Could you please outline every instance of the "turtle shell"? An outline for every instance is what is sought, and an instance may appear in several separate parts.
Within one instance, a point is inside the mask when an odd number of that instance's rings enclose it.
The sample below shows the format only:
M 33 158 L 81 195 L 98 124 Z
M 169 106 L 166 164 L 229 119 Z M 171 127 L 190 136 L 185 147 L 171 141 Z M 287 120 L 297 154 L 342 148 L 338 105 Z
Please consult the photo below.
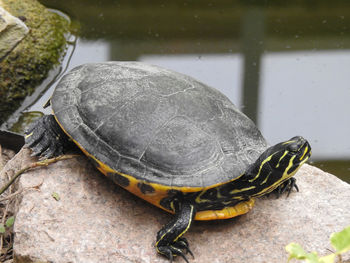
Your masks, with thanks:
M 153 183 L 170 187 L 204 188 L 232 180 L 244 173 L 248 165 L 254 162 L 267 147 L 265 140 L 253 122 L 233 105 L 226 96 L 188 76 L 155 66 L 137 62 L 108 62 L 104 63 L 86 64 L 74 69 L 64 76 L 56 88 L 51 100 L 52 108 L 57 121 L 69 136 L 89 155 L 113 171 L 130 176 L 139 181 Z

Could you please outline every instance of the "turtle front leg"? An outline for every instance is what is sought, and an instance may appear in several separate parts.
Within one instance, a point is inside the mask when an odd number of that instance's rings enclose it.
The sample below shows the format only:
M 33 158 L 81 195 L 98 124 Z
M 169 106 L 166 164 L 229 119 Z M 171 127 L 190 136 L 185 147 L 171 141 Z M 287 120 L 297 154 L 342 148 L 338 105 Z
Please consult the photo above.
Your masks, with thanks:
M 56 121 L 53 115 L 45 115 L 34 123 L 30 125 L 28 129 L 25 132 L 25 142 L 28 147 L 33 150 L 32 156 L 40 156 L 44 158 L 49 158 L 61 155 L 65 152 L 66 149 L 71 147 L 72 143 L 64 132 L 60 127 Z
M 174 256 L 181 256 L 188 263 L 188 261 L 185 255 L 187 253 L 193 255 L 189 248 L 189 245 L 186 239 L 181 236 L 190 228 L 190 227 L 196 213 L 195 208 L 192 204 L 186 203 L 182 203 L 180 209 L 176 213 L 174 219 L 167 224 L 157 233 L 157 237 L 156 246 L 157 252 L 165 256 L 172 262 Z
M 275 193 L 277 198 L 279 198 L 282 194 L 287 193 L 287 197 L 289 197 L 290 194 L 294 187 L 298 193 L 299 191 L 299 189 L 296 183 L 296 179 L 293 177 L 291 177 L 278 186 L 273 192 Z

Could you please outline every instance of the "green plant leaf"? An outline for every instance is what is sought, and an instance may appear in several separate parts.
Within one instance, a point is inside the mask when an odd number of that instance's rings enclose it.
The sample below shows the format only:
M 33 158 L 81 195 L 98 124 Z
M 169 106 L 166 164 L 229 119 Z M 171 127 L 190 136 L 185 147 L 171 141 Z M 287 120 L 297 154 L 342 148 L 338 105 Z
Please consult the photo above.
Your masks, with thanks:
M 8 229 L 10 227 L 13 226 L 15 220 L 14 216 L 12 216 L 7 219 L 5 224 Z
M 56 201 L 59 201 L 60 199 L 60 197 L 58 193 L 54 192 L 53 191 L 52 196 Z
M 305 260 L 308 263 L 320 263 L 316 252 L 307 253 L 299 244 L 295 243 L 290 243 L 285 247 L 286 251 L 290 254 L 288 259 L 288 263 L 291 259 Z
M 332 254 L 319 258 L 319 261 L 322 263 L 334 263 L 334 262 L 336 255 L 337 254 L 332 253 Z
M 346 227 L 346 228 L 339 232 L 331 234 L 330 240 L 332 245 L 335 249 L 336 250 L 336 254 L 344 253 L 350 250 L 350 226 Z
M 307 253 L 299 244 L 295 243 L 291 243 L 289 244 L 288 244 L 285 248 L 288 253 L 292 256 L 294 257 L 297 256 L 306 255 Z
M 0 234 L 6 233 L 5 232 L 6 230 L 4 225 L 2 224 L 0 224 Z

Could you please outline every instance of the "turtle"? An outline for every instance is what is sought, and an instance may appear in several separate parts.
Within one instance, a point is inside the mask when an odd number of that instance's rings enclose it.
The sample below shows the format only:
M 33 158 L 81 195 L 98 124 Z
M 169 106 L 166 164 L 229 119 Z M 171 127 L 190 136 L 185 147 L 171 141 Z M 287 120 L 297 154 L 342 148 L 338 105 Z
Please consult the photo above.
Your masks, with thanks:
M 140 62 L 112 62 L 82 64 L 70 71 L 60 80 L 50 100 L 53 114 L 44 116 L 28 128 L 25 139 L 26 145 L 32 149 L 32 154 L 46 158 L 62 155 L 74 142 L 101 172 L 117 184 L 139 197 L 168 212 L 174 214 L 174 218 L 156 233 L 155 250 L 172 261 L 175 256 L 180 256 L 188 263 L 187 254 L 194 256 L 184 235 L 194 220 L 212 220 L 232 218 L 249 212 L 253 207 L 255 199 L 273 192 L 280 194 L 285 192 L 290 193 L 293 188 L 299 191 L 293 176 L 311 155 L 311 147 L 307 140 L 299 135 L 270 147 L 255 124 L 245 115 L 223 94 L 189 76 L 156 66 Z

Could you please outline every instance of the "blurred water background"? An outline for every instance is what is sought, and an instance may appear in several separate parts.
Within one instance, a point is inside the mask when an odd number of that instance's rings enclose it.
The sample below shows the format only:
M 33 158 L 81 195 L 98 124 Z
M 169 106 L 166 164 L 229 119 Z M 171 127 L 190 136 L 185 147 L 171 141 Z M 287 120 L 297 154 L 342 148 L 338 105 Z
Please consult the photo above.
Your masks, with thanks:
M 243 111 L 255 121 L 270 145 L 297 135 L 301 135 L 308 139 L 313 149 L 312 164 L 341 178 L 350 183 L 350 2 L 345 0 L 325 1 L 281 1 L 231 1 L 217 0 L 169 1 L 151 0 L 120 1 L 106 0 L 101 1 L 83 0 L 66 1 L 50 0 L 40 0 L 45 6 L 59 10 L 68 15 L 79 30 L 77 35 L 64 62 L 68 70 L 83 63 L 113 60 L 137 60 L 165 67 L 191 76 L 223 92 Z M 55 82 L 34 104 L 24 111 L 50 112 L 42 107 L 52 94 Z

